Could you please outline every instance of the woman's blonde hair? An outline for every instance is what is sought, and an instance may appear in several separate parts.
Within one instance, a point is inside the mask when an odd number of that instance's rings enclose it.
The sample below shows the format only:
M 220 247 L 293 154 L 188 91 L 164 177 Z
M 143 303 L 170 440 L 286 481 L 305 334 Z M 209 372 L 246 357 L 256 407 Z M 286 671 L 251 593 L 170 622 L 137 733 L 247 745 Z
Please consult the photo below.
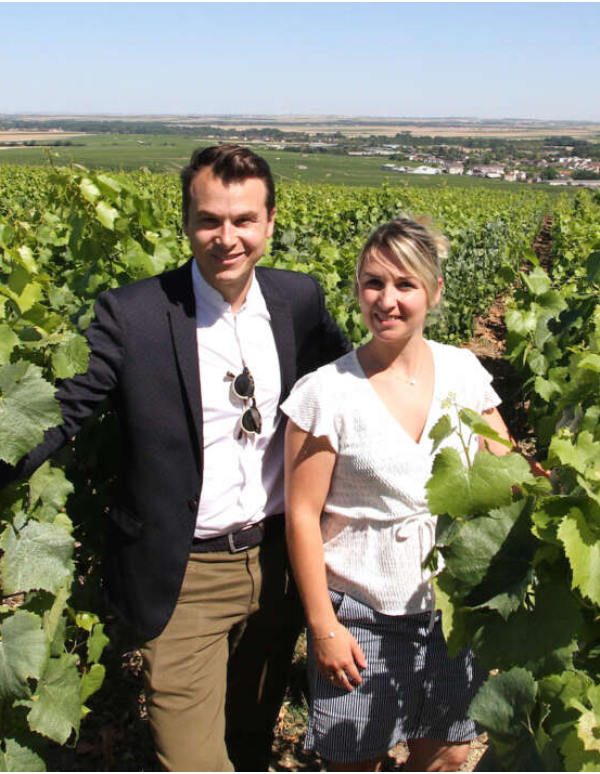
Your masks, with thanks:
M 431 219 L 428 215 L 414 218 L 403 216 L 379 227 L 371 234 L 361 251 L 356 266 L 356 284 L 366 261 L 372 258 L 375 253 L 384 253 L 394 258 L 399 265 L 414 275 L 422 282 L 426 292 L 429 306 L 432 307 L 442 276 L 442 260 L 447 256 L 449 244 L 447 238 L 431 225 Z

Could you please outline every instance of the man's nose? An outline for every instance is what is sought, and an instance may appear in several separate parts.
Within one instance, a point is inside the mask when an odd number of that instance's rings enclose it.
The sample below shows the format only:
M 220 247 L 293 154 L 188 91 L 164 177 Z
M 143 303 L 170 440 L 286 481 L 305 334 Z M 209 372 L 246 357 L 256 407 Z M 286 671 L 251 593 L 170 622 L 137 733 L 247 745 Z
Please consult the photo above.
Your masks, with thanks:
M 218 237 L 220 243 L 224 248 L 228 248 L 232 246 L 235 242 L 235 231 L 232 224 L 225 221 L 221 226 Z

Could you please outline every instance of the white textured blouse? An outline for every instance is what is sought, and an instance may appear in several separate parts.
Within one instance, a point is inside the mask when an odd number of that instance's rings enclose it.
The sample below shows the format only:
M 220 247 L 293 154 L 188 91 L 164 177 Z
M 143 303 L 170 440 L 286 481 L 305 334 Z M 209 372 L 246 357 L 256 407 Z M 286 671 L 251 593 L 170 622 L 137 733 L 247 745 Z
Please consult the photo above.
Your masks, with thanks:
M 316 437 L 326 437 L 337 456 L 321 522 L 328 583 L 330 588 L 347 593 L 378 611 L 390 615 L 411 614 L 433 610 L 434 605 L 433 589 L 421 564 L 435 543 L 435 518 L 428 511 L 425 486 L 430 477 L 434 456 L 429 431 L 444 414 L 449 414 L 456 428 L 458 408 L 469 408 L 480 413 L 502 402 L 491 386 L 492 378 L 470 351 L 426 340 L 433 354 L 434 382 L 432 402 L 420 441 L 416 442 L 403 428 L 387 408 L 367 378 L 354 351 L 300 379 L 281 409 L 298 427 Z M 453 446 L 466 459 L 458 435 L 453 433 L 440 447 Z M 470 454 L 478 451 L 478 436 L 473 436 L 470 443 Z

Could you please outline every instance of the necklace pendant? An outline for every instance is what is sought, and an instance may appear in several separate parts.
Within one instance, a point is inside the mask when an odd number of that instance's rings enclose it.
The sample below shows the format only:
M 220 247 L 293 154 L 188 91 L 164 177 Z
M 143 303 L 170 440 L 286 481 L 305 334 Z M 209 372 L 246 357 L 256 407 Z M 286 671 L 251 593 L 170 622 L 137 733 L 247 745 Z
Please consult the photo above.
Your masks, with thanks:
M 415 386 L 416 384 L 416 380 L 415 378 L 411 378 L 410 380 L 409 378 L 409 383 L 411 386 Z

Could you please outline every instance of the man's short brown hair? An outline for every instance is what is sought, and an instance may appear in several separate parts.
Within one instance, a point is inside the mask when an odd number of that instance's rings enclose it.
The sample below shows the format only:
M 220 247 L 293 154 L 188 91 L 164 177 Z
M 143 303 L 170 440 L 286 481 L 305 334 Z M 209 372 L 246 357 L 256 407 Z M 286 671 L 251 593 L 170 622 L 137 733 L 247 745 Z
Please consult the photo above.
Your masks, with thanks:
M 189 165 L 183 168 L 180 173 L 182 188 L 182 207 L 183 221 L 187 221 L 189 207 L 191 199 L 190 188 L 196 173 L 206 167 L 210 167 L 214 175 L 225 184 L 233 182 L 242 182 L 251 178 L 257 178 L 264 181 L 266 188 L 266 201 L 267 213 L 271 214 L 275 206 L 275 188 L 273 178 L 268 163 L 261 157 L 248 148 L 237 145 L 221 145 L 197 149 L 192 154 Z

